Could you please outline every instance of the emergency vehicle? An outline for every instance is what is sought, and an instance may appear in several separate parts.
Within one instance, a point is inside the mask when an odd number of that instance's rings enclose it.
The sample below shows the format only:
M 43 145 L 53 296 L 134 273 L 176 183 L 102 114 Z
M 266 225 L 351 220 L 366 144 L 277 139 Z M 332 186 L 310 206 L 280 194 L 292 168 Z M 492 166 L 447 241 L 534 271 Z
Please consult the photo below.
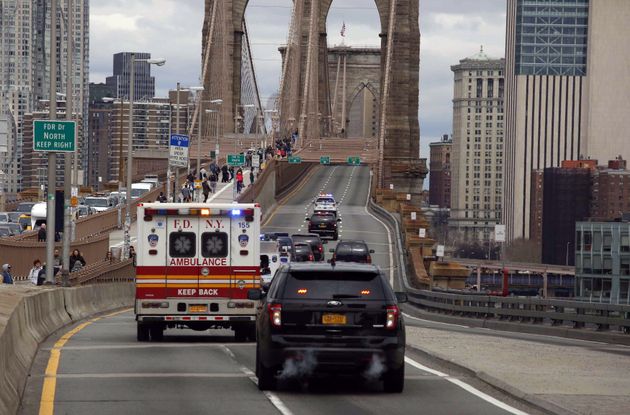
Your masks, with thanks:
M 325 194 L 321 193 L 314 201 L 314 214 L 323 213 L 331 213 L 337 216 L 337 205 L 335 200 L 332 194 Z
M 136 296 L 135 307 L 138 341 L 160 341 L 166 328 L 188 328 L 199 331 L 215 328 L 232 328 L 238 341 L 255 338 L 256 301 L 248 300 L 248 290 L 260 288 L 260 242 L 261 210 L 259 204 L 144 203 L 138 205 L 137 238 Z

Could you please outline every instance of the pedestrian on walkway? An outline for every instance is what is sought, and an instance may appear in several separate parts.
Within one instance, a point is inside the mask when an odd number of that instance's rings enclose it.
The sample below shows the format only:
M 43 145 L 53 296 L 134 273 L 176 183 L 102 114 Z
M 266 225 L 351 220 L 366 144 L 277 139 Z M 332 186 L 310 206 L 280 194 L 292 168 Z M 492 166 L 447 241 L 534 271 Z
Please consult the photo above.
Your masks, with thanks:
M 254 171 L 253 167 L 250 171 L 250 184 L 251 186 L 254 182 L 255 178 Z
M 37 234 L 38 242 L 46 242 L 47 233 L 46 232 L 46 225 L 45 223 L 40 226 L 40 227 Z
M 74 249 L 70 257 L 69 264 L 71 273 L 72 272 L 76 272 L 80 270 L 86 265 L 86 261 L 78 249 Z
M 167 199 L 163 192 L 160 192 L 160 194 L 157 199 L 157 202 L 162 203 L 166 203 Z
M 129 249 L 129 258 L 133 260 L 132 261 L 133 266 L 136 266 L 136 255 L 135 248 L 132 246 L 130 246 Z
M 210 189 L 213 194 L 215 194 L 218 180 L 216 173 L 212 173 L 210 176 Z
M 229 172 L 228 167 L 227 165 L 223 165 L 221 169 L 222 173 L 222 183 L 225 183 L 229 182 Z
M 185 184 L 184 184 L 181 189 L 182 201 L 183 203 L 187 203 L 190 202 L 190 191 L 189 187 Z
M 34 285 L 38 285 L 38 280 L 39 274 L 42 268 L 43 268 L 40 260 L 36 259 L 33 263 L 33 267 L 29 272 L 28 278 L 32 283 Z
M 237 190 L 237 194 L 238 192 L 240 194 L 243 187 L 243 184 L 244 178 L 242 169 L 239 168 L 236 173 Z
M 202 190 L 204 197 L 203 203 L 206 203 L 211 189 L 207 179 L 203 179 L 202 186 Z
M 113 255 L 111 250 L 108 250 L 106 254 L 105 261 L 108 262 L 112 263 L 114 260 Z
M 62 264 L 62 260 L 58 249 L 54 249 L 53 275 L 58 275 L 56 274 L 60 271 Z
M 11 265 L 9 264 L 4 264 L 2 267 L 3 284 L 14 284 L 14 282 L 13 278 L 11 274 Z

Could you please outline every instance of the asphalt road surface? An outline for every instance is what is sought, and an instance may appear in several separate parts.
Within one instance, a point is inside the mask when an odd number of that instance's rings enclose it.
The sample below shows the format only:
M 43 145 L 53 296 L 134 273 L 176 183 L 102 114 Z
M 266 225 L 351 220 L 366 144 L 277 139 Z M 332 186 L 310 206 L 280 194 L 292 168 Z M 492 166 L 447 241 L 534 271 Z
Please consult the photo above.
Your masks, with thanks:
M 133 311 L 127 310 L 63 329 L 42 344 L 32 367 L 20 414 L 153 414 L 278 414 L 464 414 L 512 414 L 534 413 L 494 391 L 489 391 L 462 375 L 436 371 L 434 365 L 408 349 L 405 391 L 401 394 L 384 394 L 378 381 L 362 378 L 331 378 L 304 383 L 286 384 L 277 393 L 258 392 L 254 373 L 255 347 L 254 343 L 234 343 L 231 331 L 212 331 L 199 333 L 188 330 L 167 330 L 162 343 L 137 343 Z M 364 239 L 375 252 L 373 260 L 388 273 L 392 270 L 389 239 L 386 227 L 366 211 L 370 177 L 369 169 L 365 167 L 331 166 L 317 170 L 267 222 L 263 230 L 293 233 L 307 232 L 305 217 L 312 208 L 312 201 L 319 192 L 332 193 L 338 201 L 342 225 L 340 239 Z M 424 323 L 408 318 L 407 325 Z M 73 329 L 72 337 L 61 337 Z M 331 242 L 325 247 L 333 248 L 335 243 Z

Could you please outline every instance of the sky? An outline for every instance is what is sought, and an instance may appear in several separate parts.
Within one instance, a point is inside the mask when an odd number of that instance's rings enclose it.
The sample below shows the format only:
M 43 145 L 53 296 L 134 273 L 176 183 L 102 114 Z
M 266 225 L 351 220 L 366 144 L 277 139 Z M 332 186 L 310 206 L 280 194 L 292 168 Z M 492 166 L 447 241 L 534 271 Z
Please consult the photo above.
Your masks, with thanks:
M 201 37 L 204 14 L 204 0 L 109 0 L 91 2 L 90 33 L 90 77 L 92 82 L 103 82 L 112 71 L 112 54 L 124 51 L 149 52 L 155 57 L 163 57 L 168 60 L 164 67 L 153 67 L 158 96 L 163 96 L 179 82 L 184 86 L 200 85 L 201 57 Z M 429 158 L 429 143 L 438 140 L 442 134 L 450 134 L 452 130 L 452 111 L 453 77 L 450 67 L 462 59 L 479 51 L 481 44 L 488 55 L 499 58 L 504 56 L 505 22 L 506 0 L 420 0 L 421 61 L 420 66 L 420 103 L 421 157 Z M 263 101 L 277 91 L 281 73 L 281 62 L 277 47 L 286 43 L 293 0 L 249 0 L 246 16 L 260 91 Z M 341 43 L 340 29 L 345 21 L 346 27 L 345 44 L 379 46 L 380 19 L 373 0 L 334 0 L 327 21 L 329 45 Z

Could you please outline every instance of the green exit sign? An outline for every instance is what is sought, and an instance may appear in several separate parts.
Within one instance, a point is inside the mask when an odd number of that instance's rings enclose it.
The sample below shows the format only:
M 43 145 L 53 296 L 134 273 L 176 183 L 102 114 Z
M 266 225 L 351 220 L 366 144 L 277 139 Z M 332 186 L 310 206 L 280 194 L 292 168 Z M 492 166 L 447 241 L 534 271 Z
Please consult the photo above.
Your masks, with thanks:
M 329 156 L 324 156 L 320 157 L 320 164 L 325 165 L 329 165 L 331 161 L 331 157 Z
M 62 152 L 71 153 L 76 151 L 75 122 L 71 121 L 35 120 L 33 123 L 34 136 L 33 145 L 33 150 L 43 152 Z
M 361 163 L 361 158 L 357 156 L 353 156 L 355 157 L 348 157 L 347 162 L 350 165 L 360 165 Z
M 302 161 L 301 157 L 295 156 L 291 156 L 287 158 L 289 159 L 288 160 L 289 164 L 300 164 Z
M 229 166 L 238 167 L 236 166 L 241 166 L 245 165 L 245 155 L 243 154 L 228 154 L 227 157 L 227 161 Z

